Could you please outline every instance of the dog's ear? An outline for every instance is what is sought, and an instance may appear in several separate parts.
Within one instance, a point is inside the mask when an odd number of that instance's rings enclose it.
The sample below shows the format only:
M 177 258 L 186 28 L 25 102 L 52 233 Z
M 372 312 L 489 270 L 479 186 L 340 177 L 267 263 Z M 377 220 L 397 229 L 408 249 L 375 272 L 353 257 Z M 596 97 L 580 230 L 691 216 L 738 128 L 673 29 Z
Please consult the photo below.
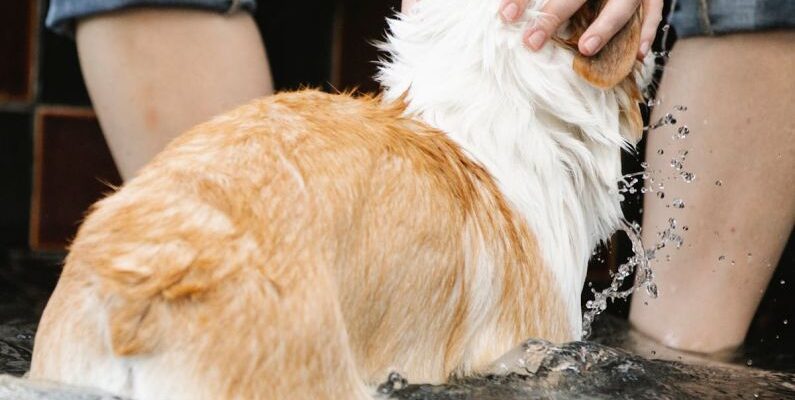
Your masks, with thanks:
M 627 23 L 596 55 L 589 57 L 581 55 L 577 49 L 577 44 L 581 36 L 598 15 L 608 0 L 588 0 L 570 20 L 570 37 L 562 41 L 572 48 L 576 54 L 573 63 L 573 70 L 585 80 L 595 87 L 603 89 L 609 89 L 616 88 L 620 96 L 620 103 L 622 124 L 622 136 L 631 143 L 637 143 L 641 138 L 643 131 L 643 121 L 638 103 L 642 100 L 642 96 L 635 80 L 633 72 L 636 66 L 640 66 L 636 59 L 640 44 L 641 20 L 642 7 L 641 6 Z
M 593 86 L 604 89 L 612 88 L 620 83 L 632 73 L 640 43 L 641 23 L 640 15 L 642 11 L 640 7 L 627 23 L 596 55 L 589 57 L 584 56 L 577 52 L 572 66 L 576 72 Z M 580 37 L 594 20 L 607 2 L 606 0 L 593 0 L 585 3 L 570 20 L 572 34 L 567 42 L 576 49 Z

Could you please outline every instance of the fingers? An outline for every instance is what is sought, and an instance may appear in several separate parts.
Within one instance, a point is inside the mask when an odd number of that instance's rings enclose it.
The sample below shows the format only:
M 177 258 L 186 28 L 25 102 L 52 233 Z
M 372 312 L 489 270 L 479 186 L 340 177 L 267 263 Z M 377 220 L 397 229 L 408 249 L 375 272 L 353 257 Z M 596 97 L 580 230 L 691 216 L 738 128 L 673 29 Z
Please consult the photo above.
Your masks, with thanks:
M 558 29 L 562 22 L 566 21 L 584 4 L 586 0 L 549 0 L 544 6 L 541 11 L 543 14 L 535 20 L 531 27 L 525 32 L 524 39 L 526 44 L 533 50 L 538 50 L 542 48 L 549 38 L 553 36 Z
M 520 17 L 521 17 L 527 7 L 529 0 L 502 0 L 500 8 L 500 15 L 505 22 L 512 22 L 516 21 Z
M 580 39 L 578 45 L 579 51 L 586 56 L 591 56 L 597 53 L 620 29 L 624 27 L 629 20 L 637 10 L 639 0 L 613 0 L 608 1 L 596 19 L 583 34 Z
M 638 59 L 642 60 L 646 55 L 650 49 L 656 35 L 658 25 L 662 19 L 663 0 L 643 0 L 643 20 L 641 30 L 640 48 L 638 54 Z
M 416 2 L 418 0 L 402 0 L 401 3 L 401 11 L 404 13 L 408 13 L 409 11 Z

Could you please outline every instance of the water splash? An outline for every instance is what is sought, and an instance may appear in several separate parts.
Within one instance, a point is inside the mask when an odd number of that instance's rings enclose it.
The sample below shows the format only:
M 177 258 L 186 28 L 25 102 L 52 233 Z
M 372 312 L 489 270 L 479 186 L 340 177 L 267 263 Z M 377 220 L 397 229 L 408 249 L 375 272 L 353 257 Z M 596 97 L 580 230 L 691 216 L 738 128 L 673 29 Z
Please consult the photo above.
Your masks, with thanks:
M 394 392 L 401 389 L 405 388 L 408 384 L 407 379 L 397 372 L 394 371 L 389 373 L 387 380 L 379 385 L 377 389 L 377 393 L 381 395 L 390 395 Z
M 628 261 L 618 267 L 617 272 L 612 273 L 612 281 L 610 286 L 600 291 L 590 289 L 595 298 L 586 302 L 583 318 L 583 337 L 587 338 L 591 333 L 591 326 L 596 317 L 607 308 L 608 302 L 627 298 L 637 289 L 643 287 L 651 298 L 656 298 L 658 293 L 657 287 L 653 280 L 653 272 L 650 266 L 650 261 L 655 258 L 656 250 L 665 246 L 673 237 L 681 238 L 672 232 L 677 228 L 675 219 L 669 219 L 669 226 L 660 236 L 661 241 L 653 249 L 645 249 L 641 240 L 641 227 L 637 222 L 629 223 L 623 220 L 621 229 L 625 232 L 631 242 L 633 255 Z M 637 269 L 637 274 L 634 284 L 627 289 L 622 289 L 626 279 L 632 275 Z
M 590 288 L 594 298 L 586 302 L 583 318 L 583 338 L 590 337 L 592 323 L 599 314 L 606 310 L 609 302 L 627 298 L 639 288 L 644 288 L 650 297 L 657 298 L 658 288 L 653 281 L 655 277 L 649 263 L 656 258 L 656 252 L 671 242 L 677 249 L 682 247 L 684 241 L 681 235 L 676 232 L 677 224 L 675 218 L 670 218 L 667 226 L 662 232 L 658 232 L 657 242 L 651 248 L 645 249 L 641 239 L 641 229 L 638 223 L 621 222 L 621 229 L 631 241 L 633 256 L 625 263 L 620 265 L 614 274 L 611 270 L 612 281 L 610 286 L 600 291 Z M 642 181 L 641 194 L 656 192 L 656 197 L 660 199 L 665 198 L 663 179 L 657 182 L 657 188 L 654 187 L 655 180 L 651 173 L 647 162 L 641 162 L 643 171 L 623 176 L 619 182 L 619 197 L 622 202 L 625 194 L 637 193 L 636 184 Z M 672 110 L 644 128 L 646 132 L 669 126 L 678 124 L 676 113 L 686 112 L 688 108 L 683 105 L 675 105 Z M 684 164 L 689 150 L 680 150 L 671 161 L 671 167 L 678 172 L 677 177 L 682 179 L 685 183 L 692 183 L 696 177 L 695 173 L 684 170 Z M 680 125 L 672 136 L 674 140 L 687 139 L 691 132 L 687 125 Z M 652 97 L 645 103 L 649 108 L 658 107 L 662 101 Z M 676 197 L 671 205 L 677 209 L 685 208 L 685 201 Z M 637 271 L 634 283 L 628 288 L 623 289 L 627 278 Z M 671 53 L 664 47 L 661 51 L 653 53 L 657 57 L 668 57 Z M 664 25 L 663 30 L 663 47 L 667 39 L 669 25 Z M 662 155 L 666 152 L 662 149 L 658 149 L 657 154 Z M 686 226 L 682 230 L 689 230 Z

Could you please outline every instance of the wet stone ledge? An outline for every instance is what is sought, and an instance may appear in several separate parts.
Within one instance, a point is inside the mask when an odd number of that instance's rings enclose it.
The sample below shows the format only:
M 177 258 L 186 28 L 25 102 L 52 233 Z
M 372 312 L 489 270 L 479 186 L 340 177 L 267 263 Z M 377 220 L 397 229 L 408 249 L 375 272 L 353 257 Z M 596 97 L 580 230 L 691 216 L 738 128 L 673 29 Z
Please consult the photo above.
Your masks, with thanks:
M 454 380 L 444 385 L 407 384 L 395 374 L 391 377 L 378 399 L 420 400 L 517 400 L 538 399 L 571 400 L 590 399 L 594 400 L 623 399 L 715 399 L 722 398 L 745 399 L 795 399 L 795 374 L 771 372 L 731 365 L 694 365 L 677 362 L 646 359 L 628 352 L 592 342 L 574 342 L 558 346 L 539 340 L 530 340 L 502 358 L 495 375 Z M 43 382 L 35 382 L 7 375 L 0 377 L 0 400 L 96 400 L 125 399 L 100 392 Z

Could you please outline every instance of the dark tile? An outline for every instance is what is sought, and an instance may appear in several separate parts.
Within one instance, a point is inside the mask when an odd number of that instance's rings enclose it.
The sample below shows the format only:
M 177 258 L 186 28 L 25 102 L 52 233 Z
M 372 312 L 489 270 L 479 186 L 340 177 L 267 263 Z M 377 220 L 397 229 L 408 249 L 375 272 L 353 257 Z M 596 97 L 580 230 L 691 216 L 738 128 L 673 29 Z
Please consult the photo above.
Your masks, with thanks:
M 4 185 L 0 193 L 0 247 L 27 247 L 29 209 L 30 205 L 32 153 L 31 117 L 29 113 L 0 112 L 0 181 Z
M 37 43 L 37 13 L 36 0 L 0 1 L 0 61 L 0 100 L 30 101 L 33 95 L 32 80 L 33 76 L 35 47 Z
M 34 143 L 34 173 L 31 218 L 31 247 L 41 250 L 63 248 L 73 236 L 88 207 L 110 190 L 109 185 L 121 185 L 121 179 L 93 112 L 86 108 L 62 107 L 40 107 L 36 113 Z
M 365 92 L 379 92 L 379 86 L 373 79 L 377 71 L 377 66 L 375 62 L 378 58 L 378 52 L 372 42 L 385 39 L 386 25 L 386 17 L 392 15 L 394 11 L 400 9 L 400 0 L 349 0 L 343 2 L 341 16 L 338 48 L 339 54 L 336 55 L 335 65 L 338 69 L 335 75 L 335 83 L 340 90 L 357 88 Z
M 265 44 L 271 67 L 276 89 L 281 90 L 297 89 L 302 87 L 329 88 L 331 56 L 332 30 L 335 2 L 327 0 L 311 0 L 307 2 L 269 1 L 259 1 L 255 17 Z
M 42 28 L 40 67 L 39 75 L 40 91 L 40 101 L 44 103 L 50 103 L 76 105 L 89 105 L 90 101 L 81 72 L 78 59 L 75 40 L 56 34 L 49 30 Z M 44 0 L 42 4 L 43 10 L 47 11 L 48 1 Z M 41 27 L 44 26 L 43 18 L 46 13 L 42 13 Z

